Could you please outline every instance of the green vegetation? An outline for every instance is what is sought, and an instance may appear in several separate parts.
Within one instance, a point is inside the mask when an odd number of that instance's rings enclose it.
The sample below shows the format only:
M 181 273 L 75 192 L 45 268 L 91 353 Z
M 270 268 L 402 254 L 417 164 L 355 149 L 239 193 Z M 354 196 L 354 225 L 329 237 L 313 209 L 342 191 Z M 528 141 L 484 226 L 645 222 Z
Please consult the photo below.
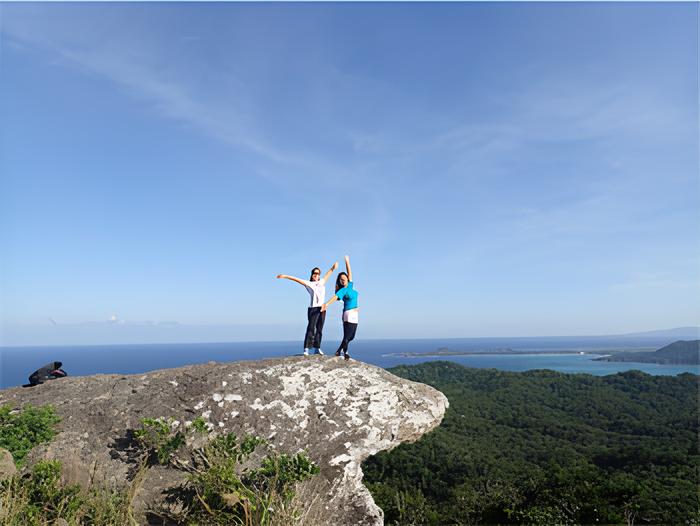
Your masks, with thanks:
M 289 525 L 298 521 L 301 513 L 292 505 L 296 484 L 319 472 L 319 468 L 303 453 L 293 455 L 279 454 L 269 449 L 266 440 L 252 436 L 246 436 L 240 441 L 234 433 L 218 435 L 201 447 L 186 447 L 191 434 L 206 432 L 206 421 L 196 418 L 185 432 L 178 430 L 178 424 L 172 419 L 148 419 L 142 419 L 142 427 L 133 434 L 143 449 L 145 467 L 155 462 L 187 473 L 186 481 L 179 487 L 169 491 L 167 505 L 150 511 L 150 515 L 168 523 L 189 524 Z M 262 454 L 259 448 L 267 448 Z
M 674 377 L 649 375 L 634 371 L 603 377 L 570 375 L 544 370 L 521 373 L 466 368 L 450 362 L 431 362 L 415 366 L 399 366 L 390 371 L 397 375 L 434 386 L 447 396 L 451 404 L 440 427 L 414 444 L 403 444 L 390 452 L 377 455 L 364 463 L 365 482 L 384 513 L 387 524 L 700 524 L 698 428 L 698 375 L 684 374 Z
M 60 482 L 61 466 L 58 461 L 40 461 L 33 468 L 31 472 L 22 476 L 16 475 L 0 482 L 0 524 L 11 526 L 41 526 L 55 523 L 57 519 L 62 518 L 70 524 L 93 525 L 118 525 L 137 524 L 131 516 L 126 492 L 111 492 L 103 490 L 82 491 L 78 485 L 64 485 Z
M 301 514 L 292 504 L 295 485 L 319 472 L 319 468 L 303 453 L 292 455 L 270 453 L 262 459 L 258 468 L 246 463 L 259 446 L 267 446 L 263 439 L 247 436 L 240 443 L 232 433 L 217 437 L 204 447 L 190 471 L 188 481 L 176 495 L 176 499 L 182 506 L 182 512 L 178 514 L 167 512 L 159 516 L 181 523 L 202 524 L 288 525 L 297 522 Z
M 102 526 L 139 524 L 132 514 L 131 503 L 148 469 L 157 464 L 185 472 L 185 483 L 168 491 L 167 504 L 148 515 L 165 523 L 209 525 L 228 524 L 286 526 L 300 521 L 301 513 L 293 504 L 296 485 L 320 471 L 304 452 L 294 455 L 279 454 L 271 450 L 265 440 L 247 435 L 240 442 L 233 433 L 216 436 L 200 447 L 187 446 L 207 431 L 205 420 L 197 419 L 183 431 L 174 419 L 142 419 L 140 429 L 134 431 L 134 437 L 141 450 L 140 466 L 128 488 L 119 492 L 97 489 L 87 491 L 76 485 L 66 485 L 61 482 L 61 464 L 56 461 L 40 461 L 28 472 L 17 474 L 0 482 L 0 524 L 11 526 L 41 526 L 53 524 L 60 518 L 71 524 Z M 55 434 L 52 427 L 58 420 L 51 407 L 29 408 L 17 412 L 4 407 L 0 413 L 0 443 L 22 461 L 32 446 L 47 441 Z
M 115 492 L 100 490 L 83 491 L 78 485 L 65 485 L 60 482 L 61 468 L 60 462 L 43 460 L 36 463 L 25 475 L 17 474 L 0 482 L 0 524 L 11 526 L 40 526 L 52 524 L 61 517 L 71 524 L 100 525 L 137 524 L 131 518 L 126 492 Z M 14 410 L 7 405 L 0 408 L 0 446 L 10 451 L 17 466 L 21 468 L 25 465 L 27 455 L 33 447 L 51 440 L 56 433 L 54 427 L 60 420 L 51 406 L 36 407 L 26 406 L 20 410 Z
M 194 419 L 191 424 L 193 429 L 201 433 L 205 433 L 209 430 L 207 430 L 206 422 L 203 417 L 202 418 L 201 416 Z
M 54 427 L 60 420 L 51 406 L 35 407 L 27 406 L 21 410 L 14 410 L 9 406 L 1 406 L 0 411 L 0 447 L 10 451 L 18 468 L 24 465 L 26 455 L 32 448 L 41 443 L 48 442 L 56 434 Z
M 142 428 L 134 432 L 134 436 L 141 446 L 154 454 L 160 464 L 164 465 L 168 463 L 171 457 L 179 448 L 185 444 L 185 436 L 183 432 L 179 431 L 173 432 L 174 419 L 165 419 L 161 418 L 155 419 L 149 418 L 145 418 L 141 420 Z

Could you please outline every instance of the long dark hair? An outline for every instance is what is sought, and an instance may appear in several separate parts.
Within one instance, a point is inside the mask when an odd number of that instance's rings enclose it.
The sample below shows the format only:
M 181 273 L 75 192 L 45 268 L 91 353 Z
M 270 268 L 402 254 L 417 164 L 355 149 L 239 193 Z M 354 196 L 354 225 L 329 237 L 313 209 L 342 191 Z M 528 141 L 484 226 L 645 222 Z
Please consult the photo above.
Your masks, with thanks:
M 317 267 L 314 267 L 311 271 L 309 280 L 311 281 L 313 276 L 313 273 L 316 271 L 318 271 L 319 275 L 319 279 L 320 281 L 321 269 Z
M 340 272 L 338 275 L 336 280 L 335 291 L 336 292 L 342 288 L 343 288 L 343 286 L 340 281 L 341 276 L 345 276 L 348 280 L 349 283 L 349 278 L 347 274 L 344 272 Z

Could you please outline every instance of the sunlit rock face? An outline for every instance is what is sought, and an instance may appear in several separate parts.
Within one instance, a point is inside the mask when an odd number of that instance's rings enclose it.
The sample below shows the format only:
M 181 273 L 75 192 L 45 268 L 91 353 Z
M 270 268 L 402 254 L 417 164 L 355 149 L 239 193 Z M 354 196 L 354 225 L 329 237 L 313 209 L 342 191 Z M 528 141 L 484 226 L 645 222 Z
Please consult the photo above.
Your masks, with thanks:
M 140 428 L 142 418 L 174 418 L 173 426 L 185 426 L 199 416 L 205 420 L 211 436 L 218 433 L 252 434 L 267 439 L 275 450 L 291 454 L 305 450 L 322 471 L 299 487 L 298 498 L 304 507 L 305 524 L 383 524 L 383 515 L 362 483 L 361 462 L 369 456 L 402 443 L 415 441 L 440 423 L 448 404 L 446 396 L 429 386 L 401 379 L 380 368 L 353 360 L 347 362 L 336 357 L 310 356 L 242 362 L 203 364 L 127 376 L 105 375 L 59 379 L 31 388 L 16 388 L 0 391 L 0 403 L 15 406 L 52 404 L 61 418 L 59 433 L 50 444 L 39 446 L 30 455 L 30 464 L 41 458 L 62 460 L 66 482 L 117 487 L 128 484 L 134 473 L 133 430 Z M 181 481 L 181 474 L 161 467 L 149 471 L 134 504 L 144 510 L 160 497 L 164 490 Z

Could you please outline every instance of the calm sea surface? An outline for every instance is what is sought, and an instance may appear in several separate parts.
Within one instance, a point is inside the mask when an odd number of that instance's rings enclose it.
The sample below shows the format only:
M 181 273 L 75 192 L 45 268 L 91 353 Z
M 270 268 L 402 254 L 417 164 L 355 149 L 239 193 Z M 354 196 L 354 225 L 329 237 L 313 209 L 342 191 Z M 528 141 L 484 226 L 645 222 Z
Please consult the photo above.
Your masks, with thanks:
M 633 369 L 656 375 L 674 375 L 684 372 L 700 374 L 700 367 L 625 362 L 621 363 L 592 361 L 592 358 L 618 350 L 643 349 L 657 349 L 672 342 L 665 340 L 573 337 L 569 338 L 493 338 L 398 340 L 360 340 L 351 344 L 352 358 L 386 368 L 401 364 L 413 364 L 437 360 L 448 360 L 470 367 L 520 371 L 535 369 L 550 369 L 566 373 L 586 373 L 596 375 L 605 375 Z M 134 374 L 153 370 L 211 361 L 224 362 L 296 355 L 301 351 L 299 342 L 261 342 L 247 343 L 230 343 L 115 345 L 78 346 L 68 347 L 0 347 L 0 389 L 23 384 L 34 370 L 51 361 L 61 361 L 69 375 L 116 374 Z M 451 351 L 467 351 L 484 353 L 477 355 L 440 357 L 419 357 L 401 356 L 400 353 L 417 353 L 434 352 L 440 348 L 447 348 Z M 524 354 L 518 355 L 488 354 L 505 347 Z M 339 343 L 331 341 L 325 345 L 325 354 L 332 354 Z M 545 350 L 553 354 L 534 354 Z

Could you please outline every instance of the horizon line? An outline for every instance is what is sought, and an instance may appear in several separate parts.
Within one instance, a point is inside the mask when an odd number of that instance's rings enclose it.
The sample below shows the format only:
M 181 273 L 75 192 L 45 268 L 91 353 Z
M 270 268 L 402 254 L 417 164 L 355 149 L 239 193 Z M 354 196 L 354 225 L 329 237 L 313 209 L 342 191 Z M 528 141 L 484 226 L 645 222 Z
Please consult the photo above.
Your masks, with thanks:
M 449 337 L 430 337 L 408 338 L 393 337 L 377 338 L 363 338 L 363 341 L 412 341 L 490 339 L 536 339 L 569 338 L 604 338 L 665 337 L 660 333 L 686 330 L 699 332 L 696 336 L 700 339 L 700 326 L 687 326 L 668 329 L 659 329 L 629 333 L 613 334 L 571 335 L 508 336 L 471 336 Z M 42 344 L 0 345 L 0 349 L 24 348 L 39 347 L 43 348 L 54 347 L 60 348 L 73 347 L 103 347 L 140 345 L 149 346 L 176 345 L 215 345 L 238 344 L 261 344 L 298 343 L 298 339 L 281 339 L 279 340 L 236 340 L 203 342 L 203 341 L 169 342 L 143 342 L 121 343 L 90 343 L 68 344 Z

